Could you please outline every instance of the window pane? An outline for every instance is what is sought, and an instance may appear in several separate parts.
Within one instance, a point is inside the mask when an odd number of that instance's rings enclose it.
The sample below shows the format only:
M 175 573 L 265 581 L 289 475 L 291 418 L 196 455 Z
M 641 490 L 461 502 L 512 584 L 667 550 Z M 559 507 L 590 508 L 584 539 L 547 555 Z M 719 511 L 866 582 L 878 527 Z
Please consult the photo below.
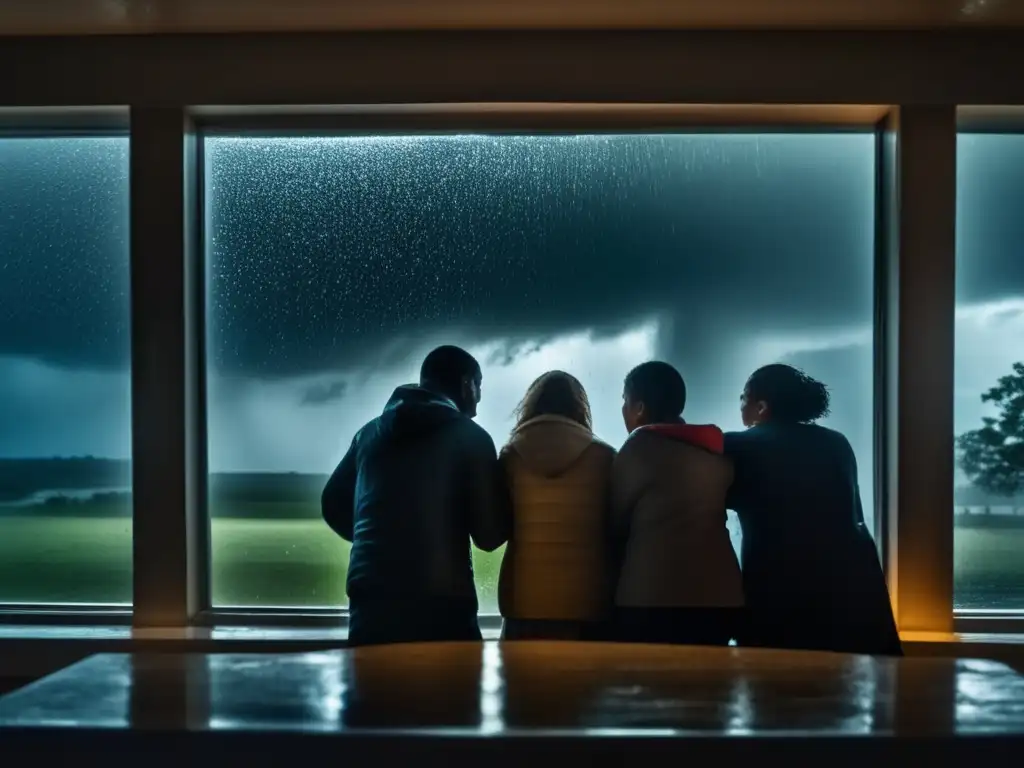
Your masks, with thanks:
M 848 434 L 857 452 L 867 516 L 871 517 L 872 321 L 874 138 L 867 134 L 795 135 L 717 135 L 666 136 L 294 138 L 223 137 L 207 139 L 211 508 L 213 516 L 213 596 L 215 604 L 343 605 L 346 549 L 319 519 L 319 491 L 357 429 L 380 411 L 393 387 L 415 379 L 423 354 L 439 342 L 464 345 L 484 363 L 484 396 L 478 419 L 501 447 L 511 430 L 513 409 L 534 377 L 553 367 L 577 374 L 589 392 L 597 435 L 618 447 L 626 436 L 620 414 L 622 378 L 631 367 L 655 356 L 679 365 L 690 386 L 687 419 L 739 429 L 739 393 L 753 368 L 771 361 L 790 361 L 833 385 L 834 413 L 828 423 Z M 475 555 L 482 611 L 495 611 L 495 585 L 501 553 Z
M 1024 136 L 965 134 L 958 137 L 957 280 L 955 389 L 955 431 L 958 436 L 958 463 L 955 481 L 955 608 L 993 610 L 1024 609 L 1024 452 L 1020 443 L 1024 437 L 1024 366 L 1024 343 L 1024 223 L 1020 201 L 1024 199 Z
M 0 139 L 0 602 L 91 603 L 131 603 L 129 255 L 128 242 L 128 137 Z

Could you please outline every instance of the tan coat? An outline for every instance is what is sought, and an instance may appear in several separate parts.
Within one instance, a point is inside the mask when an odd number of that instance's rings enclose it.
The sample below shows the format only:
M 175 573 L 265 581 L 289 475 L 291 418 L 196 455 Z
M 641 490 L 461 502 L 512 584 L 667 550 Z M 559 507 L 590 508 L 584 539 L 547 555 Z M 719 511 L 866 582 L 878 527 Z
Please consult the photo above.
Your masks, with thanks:
M 615 605 L 622 607 L 738 607 L 744 604 L 741 571 L 726 526 L 725 496 L 734 476 L 731 461 L 719 453 L 658 431 L 640 430 L 631 434 L 616 458 L 613 471 L 611 513 L 614 538 L 623 560 L 616 590 Z M 717 428 L 680 426 L 679 431 Z
M 603 621 L 610 612 L 612 587 L 608 572 L 607 541 L 609 480 L 615 451 L 578 423 L 558 416 L 540 416 L 521 425 L 499 456 L 510 490 L 513 513 L 512 533 L 502 564 L 499 579 L 499 608 L 505 618 L 575 621 Z

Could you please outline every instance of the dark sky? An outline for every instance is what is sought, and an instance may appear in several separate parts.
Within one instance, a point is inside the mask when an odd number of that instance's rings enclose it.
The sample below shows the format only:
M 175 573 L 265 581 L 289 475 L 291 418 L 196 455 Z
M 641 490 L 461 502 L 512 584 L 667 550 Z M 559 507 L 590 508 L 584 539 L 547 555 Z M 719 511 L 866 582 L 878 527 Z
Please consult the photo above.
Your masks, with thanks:
M 0 139 L 0 355 L 25 356 L 67 366 L 123 367 L 127 364 L 130 340 L 128 325 L 128 141 L 122 138 L 36 139 Z
M 702 364 L 739 329 L 826 327 L 861 322 L 870 299 L 870 240 L 872 236 L 870 137 L 667 137 L 361 139 L 357 140 L 218 140 L 210 142 L 212 343 L 219 370 L 273 378 L 340 366 L 378 354 L 383 341 L 457 327 L 477 337 L 546 337 L 585 327 L 614 332 L 652 314 L 672 319 L 672 356 Z
M 872 219 L 864 193 L 871 148 L 867 136 L 784 136 L 364 139 L 360 140 L 214 140 L 210 141 L 213 343 L 218 368 L 243 375 L 278 376 L 349 363 L 397 334 L 461 326 L 488 338 L 510 332 L 531 336 L 589 327 L 615 329 L 653 311 L 672 316 L 680 349 L 715 341 L 731 327 L 830 327 L 862 320 Z M 127 149 L 123 139 L 32 140 L 0 141 L 0 354 L 35 356 L 58 364 L 116 366 L 127 362 Z M 963 183 L 972 187 L 970 205 L 982 215 L 961 218 L 961 255 L 984 250 L 985 260 L 961 258 L 960 299 L 974 302 L 1018 293 L 1024 284 L 1024 218 L 1011 203 L 1024 197 L 1024 143 L 1012 137 L 979 143 Z
M 438 332 L 458 332 L 461 343 L 502 339 L 511 347 L 583 330 L 615 335 L 653 316 L 661 325 L 655 353 L 682 368 L 698 408 L 727 397 L 731 404 L 743 383 L 734 358 L 739 337 L 863 325 L 870 323 L 873 164 L 871 136 L 465 137 L 277 140 L 221 139 L 208 141 L 211 331 L 215 368 L 226 375 L 274 379 L 330 369 L 385 368 L 405 360 Z M 626 371 L 608 371 L 619 382 Z
M 211 290 L 217 365 L 234 373 L 276 376 L 341 364 L 399 333 L 460 325 L 488 338 L 508 331 L 541 336 L 570 328 L 617 327 L 651 311 L 673 315 L 680 344 L 700 343 L 689 335 L 716 335 L 723 325 L 837 326 L 862 319 L 871 219 L 863 193 L 870 143 L 866 136 L 657 137 L 364 139 L 360 140 L 212 140 L 209 145 L 212 207 Z M 126 362 L 127 150 L 123 140 L 36 140 L 0 141 L 0 314 L 0 352 L 74 365 L 117 365 Z M 961 254 L 970 253 L 984 240 L 985 262 L 961 258 L 960 299 L 974 302 L 1017 292 L 1024 283 L 1024 216 L 988 214 L 960 220 Z M 1024 143 L 999 137 L 973 148 L 971 206 L 993 213 L 1024 197 Z
M 246 432 L 233 406 L 242 390 L 252 394 L 251 414 L 273 413 L 283 442 L 303 410 L 360 408 L 359 418 L 379 408 L 382 394 L 364 395 L 349 374 L 411 369 L 424 343 L 451 337 L 490 348 L 490 365 L 509 372 L 526 353 L 588 330 L 594 344 L 655 321 L 658 330 L 650 352 L 680 366 L 692 387 L 694 408 L 732 414 L 743 377 L 757 361 L 748 353 L 751 340 L 777 340 L 778 355 L 823 376 L 835 389 L 837 422 L 859 446 L 868 446 L 870 410 L 871 253 L 873 238 L 873 138 L 864 134 L 540 138 L 211 139 L 207 142 L 210 345 L 214 383 L 210 432 Z M 73 451 L 111 452 L 105 433 L 126 434 L 128 341 L 127 139 L 2 139 L 0 143 L 0 366 L 0 455 Z M 963 321 L 971 367 L 958 366 L 958 415 L 1021 349 L 1024 290 L 1024 137 L 967 137 L 961 141 L 960 300 L 965 308 L 1008 299 L 995 320 L 979 310 Z M 256 463 L 297 468 L 284 447 Z M 618 387 L 625 370 L 610 368 L 601 374 Z

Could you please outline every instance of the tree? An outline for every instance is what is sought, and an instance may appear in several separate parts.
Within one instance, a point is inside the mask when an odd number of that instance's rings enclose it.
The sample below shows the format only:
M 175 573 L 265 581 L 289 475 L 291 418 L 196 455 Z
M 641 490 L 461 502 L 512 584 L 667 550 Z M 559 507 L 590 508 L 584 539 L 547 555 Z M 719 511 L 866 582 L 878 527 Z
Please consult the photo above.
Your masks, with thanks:
M 995 404 L 999 416 L 983 418 L 983 427 L 963 434 L 956 440 L 960 466 L 974 484 L 993 494 L 1010 496 L 1024 490 L 1024 363 L 1018 362 L 1013 365 L 1013 373 L 1000 378 L 995 386 L 982 395 L 982 402 Z

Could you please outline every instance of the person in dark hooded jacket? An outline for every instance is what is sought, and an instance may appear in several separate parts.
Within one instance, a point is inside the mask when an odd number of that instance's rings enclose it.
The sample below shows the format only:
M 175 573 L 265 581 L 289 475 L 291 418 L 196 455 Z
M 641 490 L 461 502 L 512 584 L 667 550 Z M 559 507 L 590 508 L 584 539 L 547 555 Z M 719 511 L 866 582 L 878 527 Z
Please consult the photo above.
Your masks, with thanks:
M 682 417 L 686 399 L 685 381 L 676 369 L 667 363 L 654 361 L 637 366 L 625 378 L 622 413 L 629 436 L 613 462 L 611 485 L 611 534 L 619 565 L 612 632 L 621 641 L 725 645 L 739 634 L 742 624 L 744 599 L 740 567 L 727 530 L 726 497 L 733 475 L 732 464 L 723 454 L 723 433 L 717 426 L 687 424 Z
M 399 642 L 481 640 L 477 617 L 478 606 L 471 555 L 471 541 L 484 551 L 493 551 L 506 542 L 510 523 L 509 505 L 492 438 L 474 420 L 483 380 L 478 362 L 458 347 L 444 346 L 431 351 L 422 364 L 419 384 L 396 388 L 382 414 L 361 428 L 322 492 L 322 512 L 326 523 L 351 545 L 346 589 L 349 599 L 349 642 L 354 645 Z

